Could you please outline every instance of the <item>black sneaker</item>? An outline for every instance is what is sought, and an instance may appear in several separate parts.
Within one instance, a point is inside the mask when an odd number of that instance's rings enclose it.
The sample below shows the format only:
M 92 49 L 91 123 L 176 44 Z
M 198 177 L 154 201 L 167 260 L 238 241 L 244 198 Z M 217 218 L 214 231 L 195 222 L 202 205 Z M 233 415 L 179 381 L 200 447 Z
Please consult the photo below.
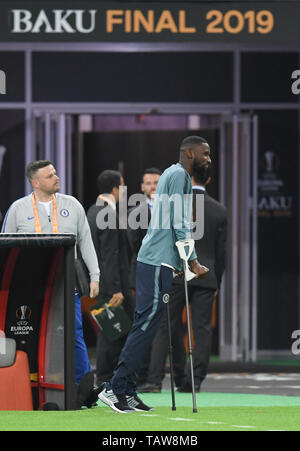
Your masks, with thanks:
M 95 406 L 97 406 L 98 397 L 100 393 L 105 387 L 105 382 L 98 387 L 94 387 L 91 392 L 87 399 L 85 400 L 83 405 L 87 407 L 87 408 L 91 408 Z
M 126 398 L 127 402 L 130 407 L 131 408 L 136 411 L 140 411 L 144 412 L 153 411 L 154 409 L 154 408 L 147 406 L 136 394 L 131 396 L 127 395 Z
M 126 395 L 124 394 L 117 394 L 119 395 L 114 394 L 112 390 L 107 390 L 106 388 L 100 393 L 99 393 L 98 397 L 102 402 L 110 407 L 117 412 L 122 413 L 129 413 L 134 411 L 134 409 L 129 406 L 127 402 Z

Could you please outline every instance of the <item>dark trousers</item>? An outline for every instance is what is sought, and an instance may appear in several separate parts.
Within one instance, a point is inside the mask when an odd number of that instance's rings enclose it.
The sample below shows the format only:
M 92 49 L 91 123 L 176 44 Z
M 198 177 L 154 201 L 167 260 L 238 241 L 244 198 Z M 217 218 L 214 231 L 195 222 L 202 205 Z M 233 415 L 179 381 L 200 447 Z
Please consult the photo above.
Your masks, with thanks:
M 195 385 L 200 385 L 207 375 L 207 371 L 211 349 L 212 321 L 212 310 L 215 290 L 192 286 L 188 287 L 189 300 L 191 308 L 191 316 L 194 339 L 193 356 Z M 182 320 L 182 312 L 185 305 L 185 297 L 184 284 L 174 284 L 170 294 L 170 310 L 172 337 L 173 359 L 175 382 L 177 386 L 185 382 L 191 385 L 191 376 L 190 365 L 186 365 L 186 352 L 184 342 L 185 329 Z M 164 315 L 161 325 L 153 341 L 148 377 L 148 382 L 156 384 L 161 384 L 165 374 L 165 364 L 168 351 L 168 336 L 167 315 Z
M 164 294 L 169 293 L 172 285 L 173 276 L 173 272 L 170 268 L 162 266 L 158 267 L 137 262 L 136 275 L 136 306 L 133 326 L 128 336 L 121 353 L 118 365 L 111 380 L 112 391 L 116 394 L 124 394 L 131 395 L 136 392 L 136 382 L 141 367 L 151 347 L 151 344 L 158 329 L 162 317 L 165 310 L 165 305 L 162 299 Z
M 113 375 L 113 373 L 118 363 L 121 351 L 126 341 L 127 335 L 124 336 L 112 342 L 108 340 L 101 330 L 99 330 L 97 338 L 96 351 L 96 382 L 99 387 L 103 382 L 110 381 Z M 130 293 L 125 293 L 125 298 L 122 304 L 129 318 L 133 319 L 134 301 Z
M 102 331 L 99 331 L 97 336 L 96 357 L 96 382 L 99 387 L 102 383 L 110 380 L 117 365 L 120 354 L 126 340 L 126 336 L 120 338 L 114 342 L 110 342 L 105 336 Z

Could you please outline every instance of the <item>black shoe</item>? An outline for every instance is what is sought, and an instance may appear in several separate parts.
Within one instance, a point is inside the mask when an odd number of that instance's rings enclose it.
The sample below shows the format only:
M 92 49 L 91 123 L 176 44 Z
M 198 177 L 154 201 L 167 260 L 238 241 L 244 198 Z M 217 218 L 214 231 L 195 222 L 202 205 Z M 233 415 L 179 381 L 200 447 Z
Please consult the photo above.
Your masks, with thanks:
M 101 401 L 117 412 L 122 413 L 130 413 L 135 411 L 135 409 L 131 408 L 128 404 L 125 394 L 114 394 L 112 390 L 111 389 L 107 390 L 106 387 L 98 396 Z
M 98 398 L 99 400 L 98 396 L 105 387 L 105 382 L 98 387 L 94 387 L 92 391 L 86 400 L 85 400 L 83 405 L 87 407 L 87 408 L 91 408 L 95 406 L 97 406 Z
M 77 392 L 77 396 L 76 405 L 77 409 L 79 409 L 83 406 L 84 406 L 87 399 L 89 398 L 93 391 L 94 387 L 94 377 L 92 373 L 93 372 L 87 372 L 81 379 L 78 385 Z
M 137 391 L 141 393 L 160 393 L 161 391 L 161 385 L 159 384 L 147 383 L 145 383 L 137 387 Z
M 177 388 L 178 393 L 179 392 L 186 393 L 192 393 L 192 385 L 186 382 L 184 384 Z M 202 386 L 195 384 L 195 390 L 196 392 L 200 392 L 200 387 Z
M 136 411 L 139 411 L 146 412 L 155 410 L 153 408 L 148 406 L 147 406 L 136 394 L 131 396 L 130 395 L 126 396 L 126 399 L 129 406 Z

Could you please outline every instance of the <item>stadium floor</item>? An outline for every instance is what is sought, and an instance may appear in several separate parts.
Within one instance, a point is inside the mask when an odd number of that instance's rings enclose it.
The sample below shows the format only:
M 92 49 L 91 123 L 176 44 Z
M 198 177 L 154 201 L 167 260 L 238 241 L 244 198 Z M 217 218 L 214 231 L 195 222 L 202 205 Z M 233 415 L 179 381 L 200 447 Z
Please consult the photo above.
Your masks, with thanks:
M 238 394 L 249 394 L 292 396 L 300 396 L 300 373 L 252 373 L 244 372 L 242 373 L 210 373 L 202 385 L 202 392 L 227 393 Z M 164 386 L 165 388 L 169 388 L 168 378 L 167 377 Z
M 148 413 L 136 412 L 128 414 L 117 414 L 99 401 L 98 406 L 91 409 L 83 409 L 79 411 L 19 412 L 0 412 L 0 431 L 176 431 L 300 431 L 300 374 L 262 373 L 253 374 L 243 373 L 211 373 L 203 385 L 203 391 L 197 394 L 197 413 L 192 412 L 192 394 L 176 393 L 176 411 L 171 411 L 171 396 L 169 388 L 169 376 L 165 379 L 162 392 L 158 394 L 141 394 L 142 399 L 148 404 L 153 406 L 155 410 Z

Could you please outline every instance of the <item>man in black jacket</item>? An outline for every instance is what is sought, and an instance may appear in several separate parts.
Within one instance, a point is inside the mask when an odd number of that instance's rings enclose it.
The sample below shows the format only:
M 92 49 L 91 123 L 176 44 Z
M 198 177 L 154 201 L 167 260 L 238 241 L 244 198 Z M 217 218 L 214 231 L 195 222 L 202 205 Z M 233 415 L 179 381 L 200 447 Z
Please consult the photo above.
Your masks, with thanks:
M 97 183 L 100 201 L 96 202 L 88 211 L 87 216 L 90 227 L 94 245 L 98 259 L 100 271 L 100 287 L 98 299 L 100 305 L 109 304 L 117 308 L 121 303 L 131 320 L 133 316 L 134 304 L 131 296 L 129 284 L 129 264 L 126 231 L 118 227 L 119 223 L 118 209 L 118 205 L 120 197 L 120 186 L 124 186 L 124 179 L 118 171 L 109 170 L 105 170 L 98 176 Z M 114 341 L 110 342 L 100 329 L 97 339 L 97 347 L 96 352 L 97 356 L 96 371 L 97 384 L 99 387 L 102 383 L 111 379 L 113 372 L 118 361 L 121 350 L 126 340 L 126 335 Z
M 145 196 L 145 203 L 147 203 L 148 217 L 147 225 L 151 219 L 153 203 L 154 199 L 153 197 L 156 191 L 156 189 L 161 173 L 160 169 L 154 168 L 149 168 L 144 171 L 142 178 L 141 189 Z M 143 239 L 147 232 L 147 228 L 143 228 L 131 229 L 129 226 L 127 230 L 128 235 L 128 239 L 131 249 L 132 255 L 131 259 L 130 280 L 130 284 L 133 291 L 135 292 L 136 264 L 137 264 L 137 255 L 140 249 Z M 129 211 L 129 215 L 134 209 L 136 215 L 143 215 L 145 210 L 143 203 L 138 206 L 133 208 Z
M 192 177 L 193 191 L 193 211 L 197 212 L 196 203 L 200 201 L 196 194 L 204 194 L 204 235 L 202 239 L 194 241 L 197 254 L 201 260 L 210 270 L 205 278 L 193 279 L 187 284 L 192 316 L 192 325 L 194 340 L 194 347 L 193 351 L 195 388 L 199 392 L 201 384 L 206 377 L 211 347 L 212 323 L 212 315 L 213 303 L 221 284 L 221 280 L 225 265 L 227 227 L 226 208 L 207 194 L 205 187 L 210 181 L 210 167 L 203 167 Z M 184 327 L 182 321 L 182 312 L 185 306 L 185 295 L 183 279 L 174 279 L 172 291 L 170 295 L 170 306 L 172 337 L 172 342 L 174 353 L 174 364 L 175 384 L 179 387 L 177 391 L 186 392 L 192 392 L 190 365 L 186 365 L 186 353 L 184 343 Z M 160 392 L 164 375 L 165 363 L 168 350 L 168 333 L 166 316 L 152 344 L 152 351 L 147 383 L 139 388 L 139 392 Z M 200 218 L 194 218 L 197 222 Z

